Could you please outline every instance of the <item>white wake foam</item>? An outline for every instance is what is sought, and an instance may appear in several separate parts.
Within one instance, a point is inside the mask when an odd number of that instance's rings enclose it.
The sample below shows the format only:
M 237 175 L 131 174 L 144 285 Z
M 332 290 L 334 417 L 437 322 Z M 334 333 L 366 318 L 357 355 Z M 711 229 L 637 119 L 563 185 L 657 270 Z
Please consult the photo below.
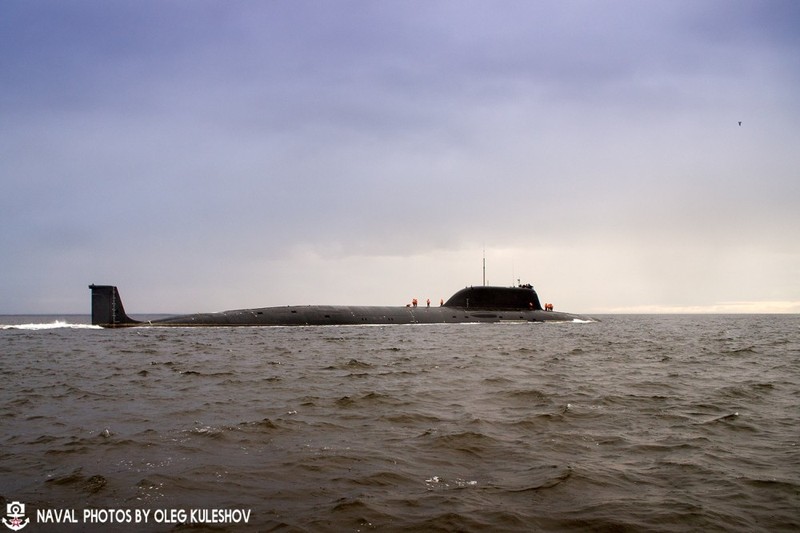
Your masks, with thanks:
M 7 329 L 28 330 L 45 330 L 66 328 L 73 329 L 103 329 L 99 326 L 88 324 L 79 324 L 71 323 L 61 320 L 56 320 L 56 321 L 48 323 L 5 324 L 0 326 L 0 329 L 7 330 Z

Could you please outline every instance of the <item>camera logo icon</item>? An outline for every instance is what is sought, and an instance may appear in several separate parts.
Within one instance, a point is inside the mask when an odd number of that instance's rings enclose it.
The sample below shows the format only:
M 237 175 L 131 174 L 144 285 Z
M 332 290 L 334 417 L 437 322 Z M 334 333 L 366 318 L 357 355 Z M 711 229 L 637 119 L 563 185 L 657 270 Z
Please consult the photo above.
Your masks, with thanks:
M 18 531 L 24 528 L 30 522 L 30 518 L 25 518 L 25 504 L 15 501 L 7 504 L 7 513 L 8 521 L 5 516 L 2 520 L 3 524 L 10 529 L 14 531 Z

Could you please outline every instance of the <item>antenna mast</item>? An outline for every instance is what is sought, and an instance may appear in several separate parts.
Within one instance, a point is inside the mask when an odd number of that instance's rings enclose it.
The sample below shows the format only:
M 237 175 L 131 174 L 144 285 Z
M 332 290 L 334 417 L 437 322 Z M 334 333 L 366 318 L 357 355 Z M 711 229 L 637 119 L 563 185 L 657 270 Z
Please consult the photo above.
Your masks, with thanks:
M 486 286 L 486 264 L 485 249 L 484 247 L 483 254 L 483 286 Z

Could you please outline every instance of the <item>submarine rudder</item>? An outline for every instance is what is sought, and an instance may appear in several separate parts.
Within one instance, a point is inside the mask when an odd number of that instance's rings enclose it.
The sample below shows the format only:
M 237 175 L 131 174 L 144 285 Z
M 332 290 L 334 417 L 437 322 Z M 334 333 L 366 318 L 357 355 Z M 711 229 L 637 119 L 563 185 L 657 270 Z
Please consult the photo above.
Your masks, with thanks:
M 117 287 L 112 285 L 98 285 L 92 284 L 88 286 L 92 292 L 92 325 L 97 325 L 108 328 L 121 327 L 139 324 L 140 322 L 130 318 L 125 312 L 123 304 L 120 296 Z

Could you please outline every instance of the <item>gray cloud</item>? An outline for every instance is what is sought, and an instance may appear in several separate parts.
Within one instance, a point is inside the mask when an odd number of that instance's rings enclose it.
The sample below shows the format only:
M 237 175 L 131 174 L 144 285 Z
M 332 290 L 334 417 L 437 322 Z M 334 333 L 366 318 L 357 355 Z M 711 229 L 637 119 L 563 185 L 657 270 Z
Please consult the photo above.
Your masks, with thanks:
M 409 287 L 479 282 L 465 257 L 478 261 L 483 246 L 582 310 L 597 310 L 635 306 L 712 306 L 720 301 L 800 300 L 796 283 L 782 274 L 798 264 L 798 132 L 798 36 L 791 24 L 799 9 L 791 2 L 686 3 L 508 2 L 501 9 L 484 2 L 225 4 L 54 2 L 6 4 L 0 28 L 4 96 L 0 101 L 0 219 L 3 248 L 21 252 L 2 256 L 4 312 L 85 310 L 87 282 L 114 282 L 147 296 L 145 311 L 174 310 L 178 299 L 216 309 L 256 288 L 261 298 L 248 304 L 295 303 L 353 295 L 354 286 L 375 288 L 365 299 L 389 304 Z M 294 271 L 331 282 L 321 289 L 291 278 Z M 390 271 L 397 289 L 379 281 Z M 741 276 L 752 289 L 740 297 Z M 327 273 L 341 275 L 337 288 Z

